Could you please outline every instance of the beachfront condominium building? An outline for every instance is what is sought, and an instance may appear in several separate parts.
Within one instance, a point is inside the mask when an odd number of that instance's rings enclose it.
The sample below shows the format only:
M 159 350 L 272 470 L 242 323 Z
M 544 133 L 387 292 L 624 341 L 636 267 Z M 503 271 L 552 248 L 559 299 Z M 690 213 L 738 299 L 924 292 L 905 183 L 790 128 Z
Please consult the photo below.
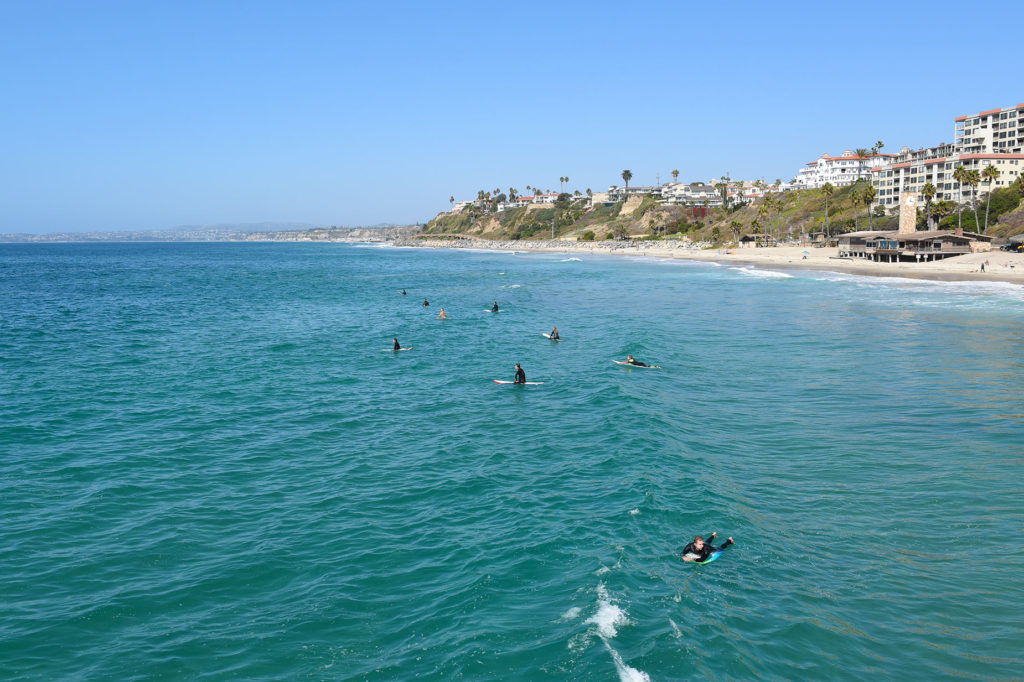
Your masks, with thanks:
M 923 192 L 926 185 L 930 184 L 936 189 L 932 201 L 946 200 L 961 203 L 971 198 L 976 188 L 962 186 L 952 175 L 958 166 L 980 171 L 991 165 L 1000 173 L 991 183 L 983 179 L 977 190 L 979 194 L 1010 185 L 1019 178 L 1024 167 L 1024 103 L 1011 107 L 990 110 L 971 116 L 959 116 L 954 121 L 954 142 L 927 148 L 912 150 L 904 147 L 888 165 L 872 170 L 872 181 L 876 191 L 875 205 L 896 209 L 902 192 L 916 193 L 919 206 L 924 206 L 927 200 Z
M 989 110 L 974 115 L 957 117 L 954 122 L 954 143 L 959 153 L 1008 153 L 1017 154 L 1024 153 L 1024 103 L 1015 106 Z
M 826 153 L 814 161 L 807 163 L 804 168 L 800 169 L 793 183 L 795 187 L 803 189 L 819 188 L 828 183 L 835 187 L 850 185 L 859 179 L 869 177 L 872 170 L 887 164 L 894 154 L 871 154 L 864 156 L 859 156 L 848 148 L 837 158 Z

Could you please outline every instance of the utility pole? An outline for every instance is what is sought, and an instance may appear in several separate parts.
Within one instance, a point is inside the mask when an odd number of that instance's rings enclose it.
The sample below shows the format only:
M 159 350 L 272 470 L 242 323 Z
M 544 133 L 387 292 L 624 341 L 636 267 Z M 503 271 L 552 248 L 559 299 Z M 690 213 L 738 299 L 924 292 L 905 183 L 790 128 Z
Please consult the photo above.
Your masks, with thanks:
M 551 226 L 551 240 L 553 241 L 555 237 L 554 238 L 555 223 L 555 219 L 553 216 Z

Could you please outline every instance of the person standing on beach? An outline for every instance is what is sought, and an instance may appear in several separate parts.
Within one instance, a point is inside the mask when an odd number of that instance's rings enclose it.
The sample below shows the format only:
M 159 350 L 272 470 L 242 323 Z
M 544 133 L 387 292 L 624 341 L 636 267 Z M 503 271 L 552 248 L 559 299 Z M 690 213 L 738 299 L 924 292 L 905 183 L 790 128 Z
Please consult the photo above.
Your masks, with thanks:
M 521 367 L 519 363 L 515 363 L 516 371 L 514 381 L 515 384 L 526 384 L 526 376 L 524 371 Z
M 717 535 L 717 532 L 713 532 L 708 539 L 708 543 L 705 543 L 703 537 L 698 535 L 694 538 L 693 542 L 687 544 L 681 553 L 683 560 L 688 562 L 693 561 L 703 562 L 707 560 L 713 552 L 721 551 L 734 543 L 733 538 L 729 537 L 725 543 L 718 547 L 714 547 L 711 543 Z

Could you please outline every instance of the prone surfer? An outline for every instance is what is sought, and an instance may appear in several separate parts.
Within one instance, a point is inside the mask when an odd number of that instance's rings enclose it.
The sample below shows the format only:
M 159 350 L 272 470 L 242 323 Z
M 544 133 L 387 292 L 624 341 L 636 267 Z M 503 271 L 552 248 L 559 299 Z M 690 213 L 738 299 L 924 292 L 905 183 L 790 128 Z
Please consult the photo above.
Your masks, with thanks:
M 718 534 L 714 532 L 708 538 L 708 542 L 705 544 L 703 536 L 697 535 L 691 543 L 687 544 L 681 553 L 683 560 L 687 562 L 694 561 L 701 562 L 705 561 L 715 552 L 722 551 L 726 548 L 734 543 L 733 538 L 729 537 L 726 542 L 717 547 L 710 544 Z
M 514 381 L 515 384 L 526 384 L 526 376 L 524 371 L 521 367 L 519 363 L 515 364 L 516 369 Z
M 492 308 L 492 312 L 499 312 L 499 307 L 496 301 L 494 301 Z
M 559 334 L 557 327 L 558 326 L 553 326 L 553 328 L 551 332 L 550 337 L 552 340 L 558 340 L 560 339 Z
M 640 361 L 634 359 L 633 355 L 628 355 L 626 362 L 631 365 L 643 367 L 647 367 L 647 364 Z
M 397 351 L 401 350 L 400 342 L 396 339 L 398 338 L 393 338 L 393 350 Z

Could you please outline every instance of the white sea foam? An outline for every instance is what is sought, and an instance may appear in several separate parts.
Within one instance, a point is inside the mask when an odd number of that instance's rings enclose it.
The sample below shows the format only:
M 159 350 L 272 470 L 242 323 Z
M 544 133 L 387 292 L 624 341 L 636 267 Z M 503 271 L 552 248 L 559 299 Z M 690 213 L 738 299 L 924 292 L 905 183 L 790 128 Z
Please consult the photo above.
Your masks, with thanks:
M 744 268 L 736 268 L 734 267 L 730 269 L 745 275 L 749 276 L 772 279 L 793 278 L 793 275 L 788 273 L 776 271 L 742 267 Z
M 637 508 L 633 509 L 628 512 L 630 515 L 638 515 L 640 514 L 640 510 Z
M 604 584 L 600 583 L 597 588 L 598 602 L 598 611 L 585 622 L 596 625 L 598 634 L 604 638 L 614 638 L 617 634 L 618 628 L 629 623 L 627 613 L 612 601 Z
M 619 652 L 612 647 L 609 640 L 616 636 L 619 628 L 629 623 L 628 613 L 613 602 L 603 582 L 597 586 L 598 611 L 585 622 L 596 626 L 597 634 L 611 656 L 621 682 L 651 682 L 648 674 L 626 664 Z
M 566 611 L 560 617 L 561 620 L 571 620 L 575 619 L 580 615 L 581 609 L 580 607 L 572 607 Z
M 619 653 L 610 644 L 606 639 L 602 637 L 602 641 L 612 657 L 614 663 L 621 682 L 650 682 L 651 678 L 647 673 L 632 667 L 625 663 Z
M 678 625 L 670 618 L 669 621 L 673 629 L 675 635 L 677 639 L 683 639 L 683 634 Z
M 577 257 L 571 257 L 569 258 L 563 259 L 558 262 L 582 262 L 582 259 Z

